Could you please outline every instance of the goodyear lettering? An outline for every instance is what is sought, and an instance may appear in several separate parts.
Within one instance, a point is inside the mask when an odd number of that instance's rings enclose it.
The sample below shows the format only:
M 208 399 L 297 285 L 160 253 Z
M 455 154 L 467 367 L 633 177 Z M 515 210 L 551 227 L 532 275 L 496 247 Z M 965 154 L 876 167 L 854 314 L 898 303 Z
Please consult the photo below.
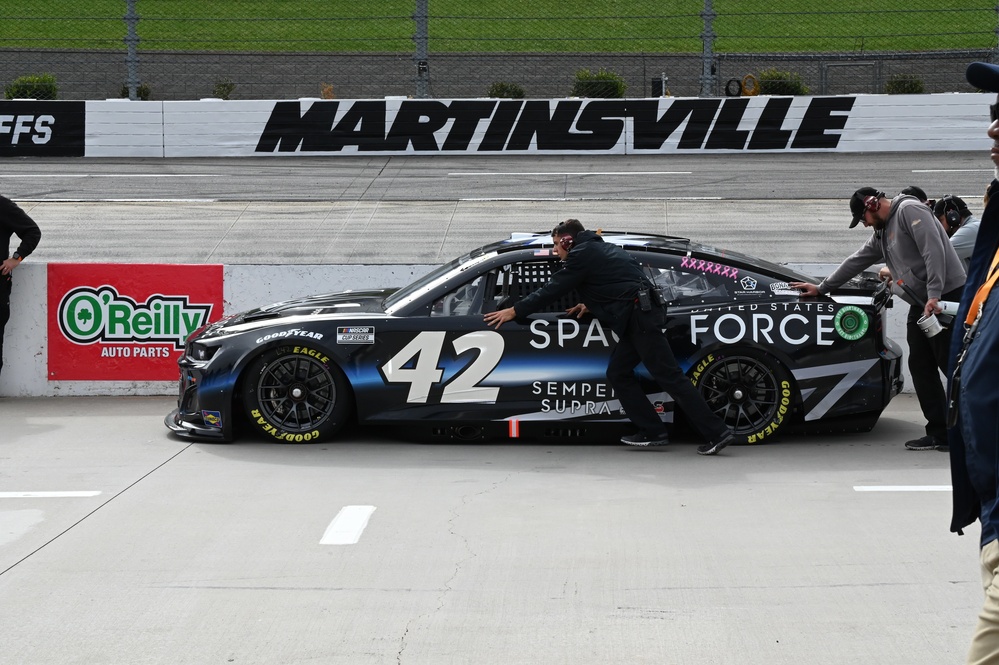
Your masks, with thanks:
M 324 364 L 328 364 L 329 360 L 329 357 L 320 352 L 315 349 L 306 347 L 295 346 L 293 349 L 293 353 L 306 355 L 314 358 L 318 361 Z
M 36 145 L 43 145 L 48 143 L 52 137 L 56 117 L 46 114 L 39 115 L 0 115 L 0 135 L 7 135 L 11 138 L 7 141 L 11 145 L 18 145 L 22 140 L 29 141 Z
M 267 421 L 259 410 L 255 409 L 250 412 L 256 424 L 266 433 L 278 440 L 287 442 L 300 443 L 318 440 L 320 434 L 317 429 L 307 433 L 291 433 L 283 431 L 279 429 Z
M 293 336 L 310 338 L 319 340 L 323 339 L 323 334 L 316 332 L 299 329 L 296 328 L 267 334 L 255 340 L 257 344 L 276 339 L 280 339 Z
M 803 112 L 789 113 L 797 101 L 791 98 L 604 100 L 444 100 L 276 102 L 255 148 L 255 152 L 338 152 L 347 149 L 358 152 L 436 152 L 605 151 L 618 147 L 623 141 L 632 140 L 630 149 L 638 151 L 691 150 L 768 150 L 837 148 L 841 135 L 834 131 L 845 128 L 855 97 L 812 97 Z M 625 134 L 626 120 L 632 120 L 633 133 Z
M 96 288 L 86 286 L 76 288 L 63 295 L 58 307 L 58 322 L 63 335 L 71 341 L 80 344 L 90 344 L 96 342 L 169 342 L 178 350 L 183 349 L 187 336 L 207 322 L 212 312 L 212 304 L 191 304 L 187 296 L 152 295 L 141 304 L 126 296 L 121 295 L 113 286 L 104 285 Z
M 789 381 L 782 381 L 781 386 L 781 400 L 773 420 L 762 429 L 756 432 L 749 434 L 747 438 L 748 443 L 756 443 L 760 442 L 774 434 L 782 423 L 790 407 L 791 401 L 791 393 Z

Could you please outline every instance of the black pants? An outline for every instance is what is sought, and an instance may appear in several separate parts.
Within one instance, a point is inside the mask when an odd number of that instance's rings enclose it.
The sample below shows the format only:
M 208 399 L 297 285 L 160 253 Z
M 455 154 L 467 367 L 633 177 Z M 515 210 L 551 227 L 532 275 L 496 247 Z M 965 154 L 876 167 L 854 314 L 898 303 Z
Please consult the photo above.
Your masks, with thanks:
M 906 328 L 906 338 L 909 349 L 908 365 L 914 389 L 922 412 L 927 421 L 925 428 L 926 433 L 943 442 L 947 442 L 946 425 L 946 416 L 947 402 L 945 387 L 940 374 L 941 370 L 945 376 L 948 372 L 951 329 L 954 325 L 961 325 L 956 321 L 931 338 L 926 336 L 919 328 L 916 322 L 923 314 L 923 306 L 910 306 Z M 963 287 L 943 295 L 942 300 L 960 302 Z
M 3 363 L 3 340 L 5 327 L 10 317 L 10 296 L 12 284 L 12 275 L 0 275 L 0 371 L 2 371 Z
M 673 399 L 677 407 L 683 411 L 687 420 L 706 441 L 716 441 L 729 431 L 723 421 L 714 413 L 679 367 L 662 328 L 664 316 L 662 311 L 642 312 L 634 307 L 626 331 L 611 356 L 607 371 L 607 377 L 627 415 L 637 427 L 650 436 L 659 436 L 665 429 L 659 415 L 643 391 L 634 370 L 641 361 L 655 380 Z

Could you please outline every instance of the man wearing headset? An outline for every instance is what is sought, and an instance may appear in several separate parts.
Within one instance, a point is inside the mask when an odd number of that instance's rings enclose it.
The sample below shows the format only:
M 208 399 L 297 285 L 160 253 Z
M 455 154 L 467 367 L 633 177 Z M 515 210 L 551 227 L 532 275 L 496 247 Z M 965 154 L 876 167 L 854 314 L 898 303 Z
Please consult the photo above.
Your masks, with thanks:
M 924 315 L 941 313 L 938 301 L 960 301 L 966 277 L 965 269 L 940 223 L 934 219 L 929 208 L 914 196 L 901 195 L 889 200 L 883 192 L 870 187 L 862 187 L 851 196 L 852 228 L 861 223 L 875 231 L 865 244 L 847 259 L 818 285 L 801 282 L 791 283 L 806 296 L 826 295 L 875 263 L 885 262 L 896 280 L 900 279 L 919 296 L 920 302 L 911 302 L 907 320 L 908 366 L 919 403 L 927 422 L 924 436 L 904 443 L 908 450 L 947 449 L 946 396 L 940 374 L 948 371 L 950 334 L 949 327 L 932 337 L 925 335 L 916 323 Z
M 556 251 L 566 266 L 554 274 L 548 284 L 508 308 L 488 313 L 483 317 L 488 325 L 498 328 L 505 322 L 528 316 L 576 289 L 583 302 L 566 311 L 578 317 L 590 312 L 620 338 L 608 364 L 607 377 L 627 415 L 640 430 L 637 434 L 623 437 L 622 443 L 637 446 L 652 446 L 669 444 L 669 438 L 661 418 L 642 389 L 634 369 L 642 362 L 657 383 L 668 392 L 692 426 L 708 442 L 698 447 L 698 455 L 714 455 L 734 441 L 734 436 L 719 416 L 713 412 L 679 367 L 663 331 L 665 324 L 665 308 L 651 296 L 653 285 L 637 261 L 621 248 L 606 242 L 595 232 L 585 230 L 579 220 L 569 219 L 557 226 L 552 233 Z
M 956 196 L 948 195 L 935 202 L 933 208 L 934 214 L 944 227 L 950 240 L 967 271 L 978 234 L 980 220 L 974 217 L 964 200 Z

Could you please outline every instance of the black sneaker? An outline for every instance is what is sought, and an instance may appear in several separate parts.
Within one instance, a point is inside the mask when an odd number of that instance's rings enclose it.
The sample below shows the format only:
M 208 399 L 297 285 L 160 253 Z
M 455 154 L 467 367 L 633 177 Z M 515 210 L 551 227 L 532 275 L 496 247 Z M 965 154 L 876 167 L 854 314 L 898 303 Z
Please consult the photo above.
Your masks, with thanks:
M 670 443 L 668 434 L 664 433 L 651 437 L 644 433 L 640 433 L 632 435 L 624 436 L 619 440 L 626 445 L 642 447 L 657 446 L 662 446 Z
M 701 455 L 714 455 L 735 441 L 735 435 L 730 431 L 729 431 L 715 442 L 709 442 L 698 447 L 697 453 Z
M 910 440 L 905 443 L 905 448 L 909 450 L 919 451 L 928 450 L 937 450 L 946 448 L 948 444 L 931 435 L 927 435 L 918 439 Z

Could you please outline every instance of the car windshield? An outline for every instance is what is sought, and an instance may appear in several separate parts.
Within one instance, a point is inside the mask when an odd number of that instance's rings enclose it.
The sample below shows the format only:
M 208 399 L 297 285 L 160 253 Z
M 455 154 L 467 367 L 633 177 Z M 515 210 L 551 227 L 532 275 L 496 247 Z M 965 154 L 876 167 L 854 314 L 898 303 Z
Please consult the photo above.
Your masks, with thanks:
M 438 267 L 411 283 L 397 290 L 385 299 L 383 306 L 388 309 L 412 295 L 441 277 L 447 273 L 455 269 L 470 258 L 470 255 L 465 255 Z

